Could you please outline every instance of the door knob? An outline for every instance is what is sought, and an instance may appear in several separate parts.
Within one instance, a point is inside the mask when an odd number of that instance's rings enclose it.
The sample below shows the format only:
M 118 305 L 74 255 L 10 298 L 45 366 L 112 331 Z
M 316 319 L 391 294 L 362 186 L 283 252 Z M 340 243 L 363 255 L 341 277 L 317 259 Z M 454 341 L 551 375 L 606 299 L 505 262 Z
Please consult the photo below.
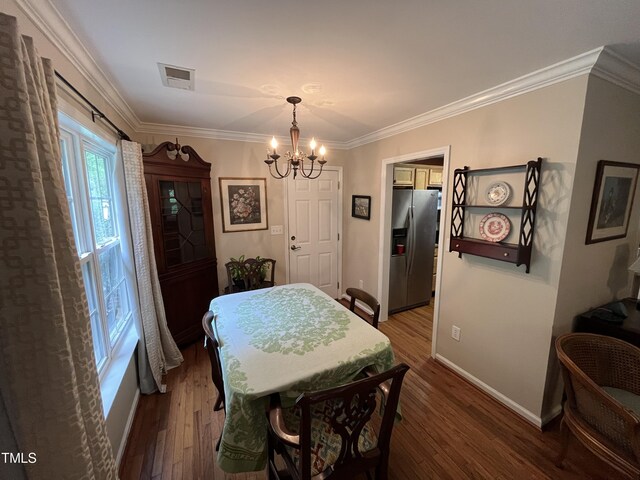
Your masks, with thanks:
M 293 252 L 294 251 L 301 249 L 302 247 L 297 246 L 293 245 L 292 244 L 290 248 Z

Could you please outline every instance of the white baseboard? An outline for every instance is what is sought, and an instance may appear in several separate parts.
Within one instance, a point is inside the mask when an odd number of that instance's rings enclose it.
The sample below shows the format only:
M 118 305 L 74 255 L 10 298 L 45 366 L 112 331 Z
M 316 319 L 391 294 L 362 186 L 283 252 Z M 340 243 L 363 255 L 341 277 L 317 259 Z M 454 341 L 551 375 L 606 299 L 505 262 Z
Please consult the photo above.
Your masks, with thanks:
M 514 401 L 504 395 L 452 362 L 445 358 L 440 354 L 436 354 L 436 360 L 452 370 L 474 385 L 476 386 L 535 426 L 541 428 L 543 423 L 540 417 L 534 414 Z
M 127 442 L 133 423 L 137 409 L 138 404 L 140 396 L 140 390 L 141 389 L 137 388 L 132 405 L 125 427 L 118 451 L 116 457 L 116 464 L 119 470 L 121 460 L 125 450 Z
M 370 315 L 373 315 L 373 311 L 368 305 L 364 304 L 358 300 L 356 298 L 356 306 L 365 312 Z M 346 294 L 342 294 L 341 298 L 346 300 L 349 301 L 351 300 L 351 297 L 345 293 Z

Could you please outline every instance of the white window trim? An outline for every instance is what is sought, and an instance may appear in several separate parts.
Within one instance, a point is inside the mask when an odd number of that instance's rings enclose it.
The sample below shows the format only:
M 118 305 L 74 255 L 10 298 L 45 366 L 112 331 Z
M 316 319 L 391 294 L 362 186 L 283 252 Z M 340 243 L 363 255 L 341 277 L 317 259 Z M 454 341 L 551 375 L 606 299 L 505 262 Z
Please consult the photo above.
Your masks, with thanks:
M 127 291 L 130 307 L 130 311 L 112 345 L 108 332 L 104 331 L 107 347 L 110 351 L 105 362 L 100 366 L 99 375 L 104 414 L 108 415 L 140 337 L 138 332 L 139 316 L 139 303 L 134 266 L 126 264 L 133 261 L 131 235 L 128 219 L 128 211 L 118 213 L 117 227 L 120 239 L 95 248 L 93 252 L 80 255 L 81 264 L 91 261 L 94 256 L 97 261 L 99 253 L 119 243 L 122 255 L 125 259 L 124 274 L 127 280 Z M 62 98 L 59 104 L 60 135 L 70 137 L 63 129 L 80 130 L 80 135 L 100 145 L 105 152 L 115 156 L 114 175 L 120 183 L 124 181 L 122 158 L 116 146 L 116 138 L 109 132 L 88 121 L 85 113 L 78 110 Z M 124 197 L 124 184 L 121 189 L 114 187 L 113 195 L 121 205 L 126 205 L 126 197 Z M 86 198 L 84 185 L 79 187 L 76 176 L 71 176 L 74 190 L 80 192 L 83 202 Z M 75 212 L 78 228 L 91 228 L 82 215 L 78 216 Z M 71 148 L 75 148 L 73 141 L 68 142 Z M 86 176 L 84 161 L 82 174 Z M 95 287 L 102 289 L 101 284 Z M 101 282 L 99 277 L 96 281 Z

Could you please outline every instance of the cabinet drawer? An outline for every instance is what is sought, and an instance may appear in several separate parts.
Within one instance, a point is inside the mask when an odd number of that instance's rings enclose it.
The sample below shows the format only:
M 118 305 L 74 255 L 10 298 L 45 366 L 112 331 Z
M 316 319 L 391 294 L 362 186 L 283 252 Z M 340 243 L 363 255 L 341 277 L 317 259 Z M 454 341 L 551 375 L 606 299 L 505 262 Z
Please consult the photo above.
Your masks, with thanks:
M 512 263 L 518 263 L 518 246 L 514 244 L 503 244 L 488 242 L 472 238 L 451 238 L 450 242 L 450 250 L 465 253 L 496 259 Z

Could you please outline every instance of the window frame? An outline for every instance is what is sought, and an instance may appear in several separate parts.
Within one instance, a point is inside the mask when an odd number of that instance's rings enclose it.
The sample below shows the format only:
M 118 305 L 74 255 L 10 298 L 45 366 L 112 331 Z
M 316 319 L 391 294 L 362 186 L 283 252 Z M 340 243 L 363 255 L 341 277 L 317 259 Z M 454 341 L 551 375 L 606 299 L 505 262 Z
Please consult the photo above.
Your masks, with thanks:
M 92 272 L 93 294 L 100 332 L 99 336 L 93 335 L 92 340 L 101 342 L 100 351 L 104 353 L 104 357 L 96 361 L 99 377 L 102 382 L 129 331 L 133 326 L 133 321 L 136 310 L 131 281 L 127 273 L 128 267 L 125 262 L 124 252 L 125 244 L 130 241 L 129 225 L 121 225 L 122 217 L 118 210 L 126 207 L 119 197 L 116 184 L 119 180 L 116 170 L 118 166 L 117 150 L 115 145 L 89 130 L 84 125 L 62 111 L 58 111 L 61 146 L 64 150 L 63 167 L 65 174 L 69 176 L 68 182 L 72 192 L 67 191 L 67 181 L 65 181 L 65 190 L 70 209 L 71 219 L 74 226 L 74 237 L 81 269 L 89 268 Z M 95 235 L 85 153 L 89 151 L 103 157 L 107 163 L 108 186 L 113 220 L 114 236 L 99 244 Z M 119 282 L 105 295 L 99 256 L 119 247 L 121 266 L 121 277 Z M 125 293 L 128 311 L 112 332 L 109 332 L 106 299 L 118 290 Z M 86 290 L 92 286 L 84 285 Z M 95 357 L 96 345 L 93 345 Z

